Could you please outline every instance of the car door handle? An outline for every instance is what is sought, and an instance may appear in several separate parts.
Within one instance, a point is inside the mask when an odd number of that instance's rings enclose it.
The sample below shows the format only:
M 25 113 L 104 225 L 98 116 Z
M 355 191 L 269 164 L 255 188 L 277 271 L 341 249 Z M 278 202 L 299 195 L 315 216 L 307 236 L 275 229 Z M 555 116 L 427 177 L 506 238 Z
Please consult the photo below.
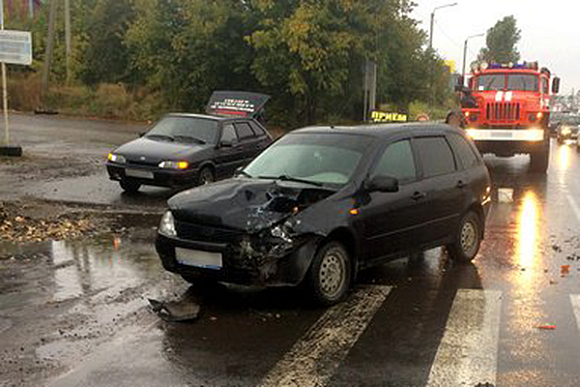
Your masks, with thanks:
M 418 201 L 427 197 L 426 193 L 420 192 L 415 192 L 412 196 L 411 198 L 416 201 Z
M 467 185 L 466 183 L 461 180 L 459 180 L 456 186 L 456 187 L 461 189 L 466 187 Z

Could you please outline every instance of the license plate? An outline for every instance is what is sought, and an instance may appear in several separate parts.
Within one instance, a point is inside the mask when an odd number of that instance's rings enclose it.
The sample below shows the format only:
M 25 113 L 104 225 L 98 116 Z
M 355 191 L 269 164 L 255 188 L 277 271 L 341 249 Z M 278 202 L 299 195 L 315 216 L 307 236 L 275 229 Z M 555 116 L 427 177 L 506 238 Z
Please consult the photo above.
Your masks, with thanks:
M 493 132 L 491 133 L 492 137 L 497 138 L 510 138 L 512 137 L 512 133 L 510 132 Z
M 177 262 L 184 265 L 206 268 L 217 270 L 221 269 L 223 265 L 222 260 L 222 254 L 220 253 L 202 251 L 179 248 L 176 248 L 175 253 Z
M 139 178 L 150 179 L 154 179 L 154 175 L 153 172 L 141 170 L 130 169 L 126 169 L 125 174 L 126 176 Z

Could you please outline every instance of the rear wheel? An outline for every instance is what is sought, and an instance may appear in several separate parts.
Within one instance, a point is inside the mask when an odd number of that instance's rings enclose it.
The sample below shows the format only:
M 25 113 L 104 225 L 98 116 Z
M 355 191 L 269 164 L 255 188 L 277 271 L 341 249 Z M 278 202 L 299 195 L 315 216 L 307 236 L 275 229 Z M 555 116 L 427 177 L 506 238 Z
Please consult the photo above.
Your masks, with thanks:
M 125 179 L 120 181 L 120 185 L 123 190 L 128 193 L 133 194 L 137 193 L 139 190 L 141 186 L 141 184 L 133 180 L 129 180 Z
M 469 211 L 462 218 L 455 236 L 455 241 L 447 246 L 448 251 L 452 259 L 457 262 L 464 263 L 470 262 L 474 259 L 478 252 L 481 244 L 483 227 L 482 222 L 478 214 L 473 211 Z
M 311 265 L 307 279 L 312 294 L 314 295 L 316 303 L 328 306 L 335 304 L 342 300 L 346 295 L 351 283 L 351 260 L 349 254 L 342 244 L 336 241 L 332 241 L 322 246 L 316 255 Z
M 534 150 L 530 155 L 530 166 L 532 171 L 540 173 L 546 173 L 548 167 L 549 161 L 550 150 L 549 145 L 549 141 L 547 143 L 540 147 Z

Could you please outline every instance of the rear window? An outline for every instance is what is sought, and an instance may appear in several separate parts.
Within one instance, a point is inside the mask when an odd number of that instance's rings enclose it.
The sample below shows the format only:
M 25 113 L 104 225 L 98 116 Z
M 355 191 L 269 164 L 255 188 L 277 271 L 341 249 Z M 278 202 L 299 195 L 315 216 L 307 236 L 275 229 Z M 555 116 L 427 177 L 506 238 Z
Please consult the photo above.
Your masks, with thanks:
M 251 138 L 255 136 L 254 133 L 250 127 L 248 123 L 236 123 L 235 125 L 237 134 L 240 140 Z
M 449 139 L 450 143 L 459 159 L 460 163 L 464 169 L 472 168 L 478 165 L 479 163 L 478 159 L 474 151 L 465 138 L 458 134 L 453 133 L 449 135 Z
M 261 137 L 265 135 L 266 135 L 266 133 L 264 129 L 259 125 L 254 122 L 250 122 L 251 127 L 254 132 L 257 135 L 255 136 Z
M 424 177 L 427 178 L 446 174 L 454 172 L 456 168 L 453 154 L 451 149 L 444 137 L 438 137 L 422 137 L 415 140 L 417 150 L 422 163 Z

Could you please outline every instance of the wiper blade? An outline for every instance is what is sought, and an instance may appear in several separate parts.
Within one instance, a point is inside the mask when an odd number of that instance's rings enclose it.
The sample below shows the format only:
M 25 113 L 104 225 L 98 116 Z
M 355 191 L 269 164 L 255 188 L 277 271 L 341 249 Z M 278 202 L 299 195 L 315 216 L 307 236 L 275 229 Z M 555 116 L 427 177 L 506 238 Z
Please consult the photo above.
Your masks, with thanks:
M 154 138 L 165 139 L 171 141 L 175 141 L 175 140 L 172 136 L 160 134 L 151 134 L 144 137 L 149 138 Z
M 203 140 L 193 136 L 181 135 L 177 135 L 173 137 L 177 140 L 187 140 L 195 142 L 204 145 L 202 144 L 206 144 L 206 141 Z
M 243 170 L 240 170 L 236 172 L 236 176 L 244 175 L 245 176 L 251 178 L 253 178 L 253 176 Z
M 276 180 L 289 181 L 303 183 L 321 187 L 324 185 L 322 183 L 310 181 L 311 180 L 302 179 L 294 177 L 284 174 L 285 175 L 275 176 L 259 176 L 260 179 L 269 179 Z

